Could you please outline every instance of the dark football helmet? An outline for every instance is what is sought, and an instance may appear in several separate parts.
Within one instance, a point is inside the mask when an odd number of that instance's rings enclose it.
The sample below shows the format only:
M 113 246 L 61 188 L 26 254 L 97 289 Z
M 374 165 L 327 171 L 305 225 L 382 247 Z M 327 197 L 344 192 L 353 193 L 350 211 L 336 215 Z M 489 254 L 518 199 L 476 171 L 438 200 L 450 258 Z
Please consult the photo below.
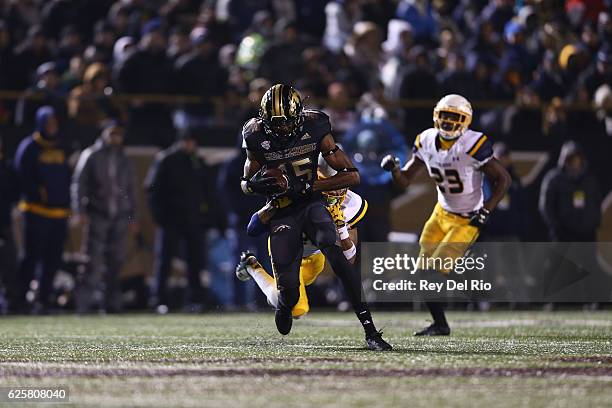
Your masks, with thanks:
M 265 132 L 281 144 L 285 144 L 296 137 L 296 135 L 303 122 L 303 106 L 301 98 L 298 92 L 291 86 L 280 84 L 276 84 L 267 90 L 261 101 L 259 115 L 263 122 Z

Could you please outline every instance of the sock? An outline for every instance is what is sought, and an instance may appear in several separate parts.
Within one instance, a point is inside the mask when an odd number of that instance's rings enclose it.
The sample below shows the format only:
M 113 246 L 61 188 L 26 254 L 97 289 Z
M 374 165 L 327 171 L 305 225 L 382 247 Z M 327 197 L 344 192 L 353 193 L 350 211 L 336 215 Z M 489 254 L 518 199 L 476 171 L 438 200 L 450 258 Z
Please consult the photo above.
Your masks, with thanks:
M 278 305 L 278 292 L 275 279 L 270 275 L 261 267 L 256 267 L 254 268 L 248 265 L 246 267 L 248 272 L 265 295 L 269 304 L 276 308 Z
M 321 248 L 326 258 L 330 264 L 334 272 L 341 282 L 348 298 L 352 305 L 353 309 L 359 320 L 367 336 L 368 335 L 374 333 L 376 329 L 367 303 L 361 301 L 361 283 L 359 274 L 355 272 L 353 267 L 344 256 L 341 249 L 334 245 L 330 247 Z
M 305 286 L 304 284 L 303 277 L 300 270 L 300 278 L 299 299 L 297 303 L 292 310 L 292 316 L 295 318 L 299 318 L 303 316 L 308 313 L 309 309 L 309 304 Z
M 442 303 L 434 302 L 425 302 L 434 320 L 434 324 L 444 326 L 448 326 L 444 312 L 444 308 Z
M 362 311 L 355 311 L 355 312 L 365 332 L 366 336 L 378 332 L 375 326 L 369 309 L 366 304 L 362 304 Z

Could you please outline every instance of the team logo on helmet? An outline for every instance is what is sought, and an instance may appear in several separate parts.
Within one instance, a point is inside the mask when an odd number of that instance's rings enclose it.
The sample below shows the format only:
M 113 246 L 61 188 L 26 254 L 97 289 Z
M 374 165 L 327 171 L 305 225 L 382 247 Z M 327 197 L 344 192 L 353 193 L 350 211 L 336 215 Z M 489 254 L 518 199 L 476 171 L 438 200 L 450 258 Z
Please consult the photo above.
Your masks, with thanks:
M 268 140 L 266 140 L 261 143 L 262 148 L 266 149 L 264 150 L 269 150 L 271 146 L 271 142 Z

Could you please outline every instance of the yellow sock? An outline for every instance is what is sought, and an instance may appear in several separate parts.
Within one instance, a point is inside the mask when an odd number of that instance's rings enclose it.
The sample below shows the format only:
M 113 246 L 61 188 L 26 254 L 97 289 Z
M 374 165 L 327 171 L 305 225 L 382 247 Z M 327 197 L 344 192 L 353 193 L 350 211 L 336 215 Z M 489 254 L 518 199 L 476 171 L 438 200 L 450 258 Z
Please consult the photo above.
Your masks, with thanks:
M 292 316 L 297 319 L 305 315 L 309 310 L 309 305 L 302 273 L 300 270 L 300 286 L 299 290 L 300 294 L 297 304 L 293 307 L 292 312 Z

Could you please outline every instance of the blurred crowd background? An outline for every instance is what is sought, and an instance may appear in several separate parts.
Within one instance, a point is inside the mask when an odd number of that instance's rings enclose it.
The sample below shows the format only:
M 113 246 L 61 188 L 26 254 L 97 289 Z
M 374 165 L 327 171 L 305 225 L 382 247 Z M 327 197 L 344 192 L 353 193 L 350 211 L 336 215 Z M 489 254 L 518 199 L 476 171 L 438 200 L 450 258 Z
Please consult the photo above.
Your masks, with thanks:
M 251 249 L 268 265 L 266 242 L 249 240 L 243 228 L 262 201 L 242 195 L 238 186 L 245 154 L 239 148 L 242 123 L 257 114 L 260 98 L 270 85 L 281 82 L 296 86 L 309 108 L 322 109 L 330 116 L 334 134 L 362 173 L 359 191 L 371 205 L 359 229 L 362 241 L 414 240 L 433 205 L 435 193 L 404 195 L 391 186 L 389 175 L 379 169 L 380 158 L 391 152 L 406 160 L 417 132 L 432 126 L 432 107 L 443 94 L 458 93 L 469 99 L 476 110 L 473 125 L 496 141 L 495 154 L 511 172 L 515 182 L 482 238 L 490 240 L 563 241 L 593 241 L 612 238 L 605 216 L 612 182 L 608 165 L 612 147 L 612 18 L 608 1 L 598 0 L 63 0 L 0 0 L 0 264 L 2 293 L 0 311 L 44 313 L 67 307 L 83 312 L 151 307 L 158 311 L 255 308 L 264 304 L 252 285 L 237 283 L 232 274 L 240 250 Z M 333 280 L 324 278 L 310 289 L 313 304 L 337 305 L 343 297 Z

